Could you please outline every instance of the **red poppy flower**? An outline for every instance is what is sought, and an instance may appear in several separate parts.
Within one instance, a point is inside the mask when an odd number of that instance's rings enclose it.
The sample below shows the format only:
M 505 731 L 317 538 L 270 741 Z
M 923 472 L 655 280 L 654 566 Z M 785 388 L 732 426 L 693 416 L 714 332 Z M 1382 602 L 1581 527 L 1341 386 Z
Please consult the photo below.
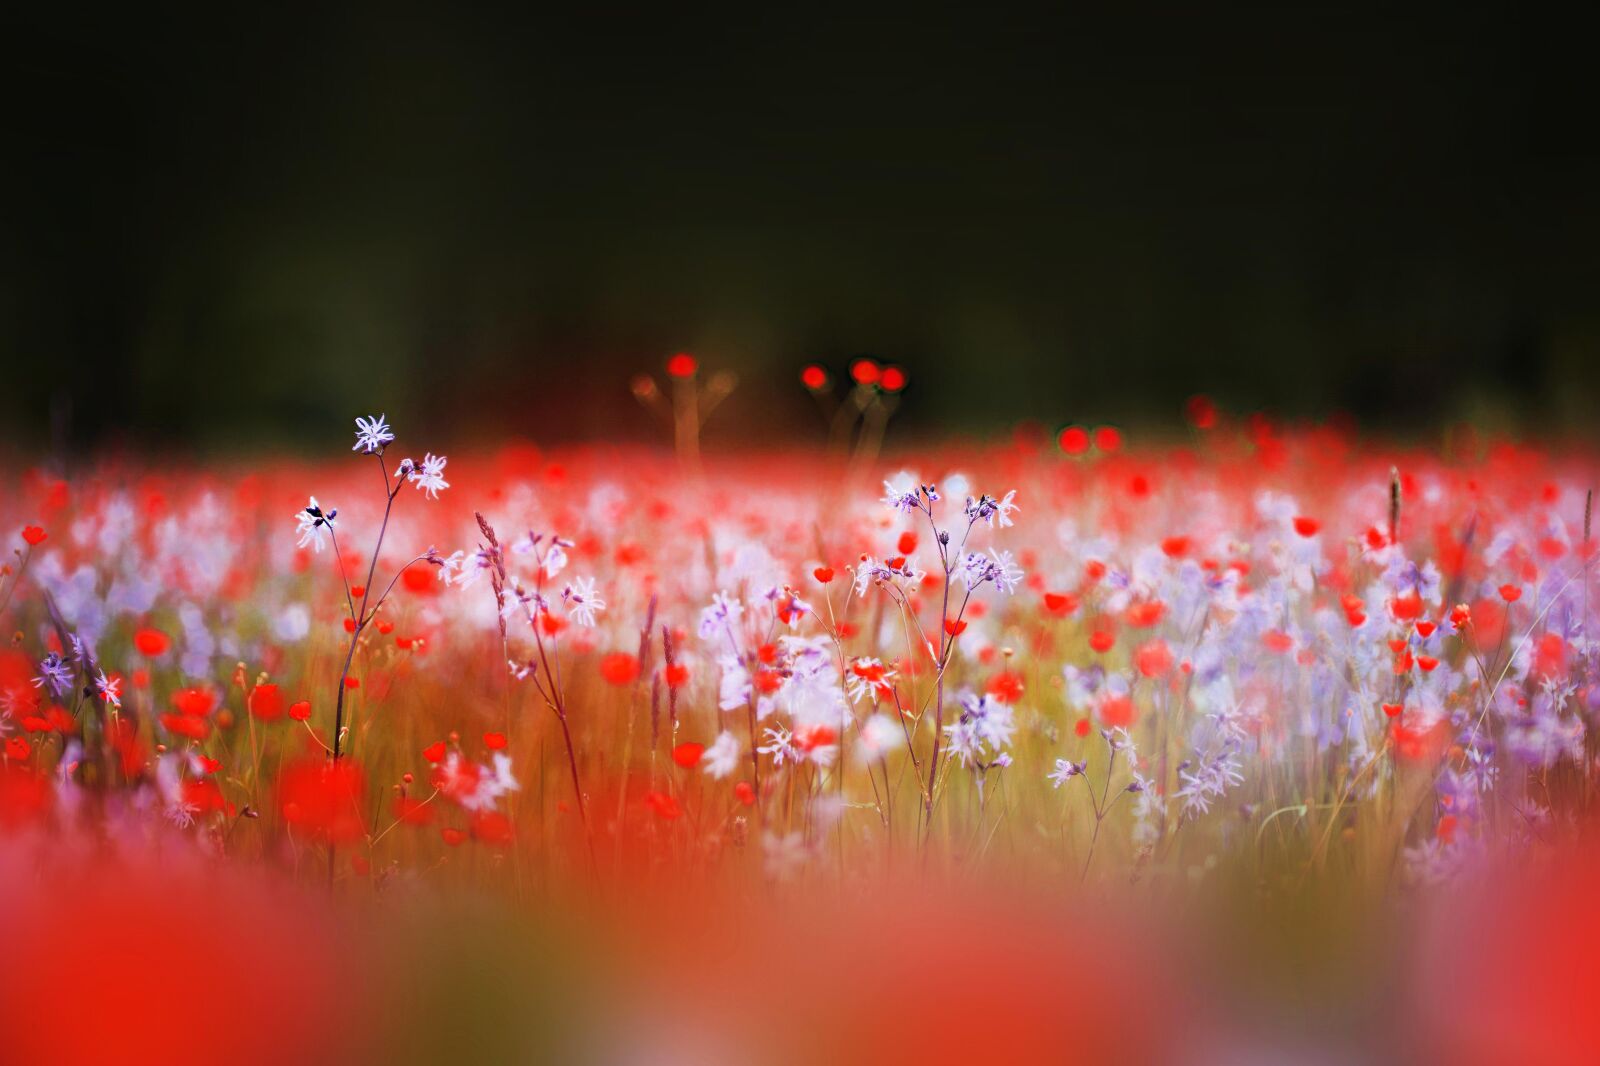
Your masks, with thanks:
M 364 774 L 351 759 L 332 761 L 320 755 L 311 755 L 288 764 L 279 772 L 278 803 L 284 820 L 298 832 L 325 843 L 339 844 L 352 842 L 366 836 L 366 824 L 362 808 L 365 787 Z
M 1066 427 L 1060 431 L 1057 440 L 1058 445 L 1065 454 L 1072 455 L 1081 455 L 1088 451 L 1090 444 L 1090 437 L 1088 432 L 1084 427 L 1075 425 Z
M 863 358 L 854 361 L 850 366 L 851 378 L 861 385 L 872 385 L 878 383 L 883 372 L 878 363 L 871 359 Z
M 636 656 L 625 652 L 615 652 L 602 657 L 599 668 L 602 678 L 612 685 L 625 686 L 636 680 L 639 674 L 639 662 Z
M 202 814 L 227 811 L 228 805 L 217 782 L 211 777 L 199 779 L 188 779 L 181 783 L 180 792 L 184 803 L 197 813 Z
M 1159 623 L 1165 615 L 1165 606 L 1159 599 L 1132 605 L 1126 611 L 1124 616 L 1128 625 L 1138 628 L 1150 627 Z
M 1099 714 L 1102 723 L 1108 727 L 1129 727 L 1134 723 L 1136 715 L 1134 704 L 1130 696 L 1119 694 L 1109 694 L 1100 701 Z
M 173 703 L 177 710 L 184 714 L 196 717 L 204 717 L 210 714 L 217 704 L 217 696 L 213 689 L 200 687 L 179 690 L 173 696 Z
M 264 721 L 274 721 L 283 716 L 285 709 L 285 699 L 276 684 L 263 684 L 255 687 L 251 692 L 247 702 L 250 713 L 258 719 Z
M 1419 618 L 1423 610 L 1423 606 L 1419 593 L 1413 589 L 1391 599 L 1389 604 L 1390 610 L 1396 620 L 1403 621 L 1413 621 Z
M 1046 592 L 1043 596 L 1044 606 L 1049 613 L 1060 616 L 1069 614 L 1076 610 L 1078 603 L 1076 597 L 1068 593 L 1056 593 Z
M 184 736 L 196 740 L 203 740 L 210 735 L 211 726 L 208 719 L 195 717 L 183 714 L 164 713 L 159 716 L 163 727 L 173 734 Z
M 483 811 L 474 815 L 469 822 L 470 834 L 478 841 L 489 844 L 510 844 L 514 836 L 511 822 L 507 815 L 496 811 Z
M 137 631 L 134 637 L 134 643 L 137 650 L 142 654 L 148 657 L 156 657 L 165 653 L 171 644 L 167 635 L 159 630 L 151 628 L 144 628 Z
M 1166 641 L 1155 639 L 1141 646 L 1135 653 L 1135 662 L 1140 673 L 1147 678 L 1156 678 L 1164 676 L 1172 669 L 1173 657 Z
M 1001 703 L 1013 704 L 1020 700 L 1024 691 L 1024 683 L 1021 675 L 1011 671 L 1003 671 L 990 678 L 985 687 L 986 692 Z

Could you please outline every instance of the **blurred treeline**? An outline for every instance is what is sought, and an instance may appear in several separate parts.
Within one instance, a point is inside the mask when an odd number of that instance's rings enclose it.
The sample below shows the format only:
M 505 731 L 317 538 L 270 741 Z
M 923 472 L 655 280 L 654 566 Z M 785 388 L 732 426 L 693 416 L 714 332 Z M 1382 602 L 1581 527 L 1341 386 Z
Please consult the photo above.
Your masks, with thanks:
M 1584 108 L 1584 38 L 1569 27 L 1506 21 L 1463 8 L 1416 24 L 1306 8 L 1224 16 L 1149 9 L 1047 20 L 829 21 L 795 12 L 734 18 L 606 13 L 576 24 L 526 15 L 514 24 L 456 7 L 390 5 L 369 14 L 253 9 L 188 16 L 12 15 L 0 300 L 0 436 L 31 441 L 239 446 L 323 429 L 367 408 L 446 439 L 516 433 L 548 440 L 651 435 L 625 383 L 678 348 L 739 372 L 743 385 L 710 427 L 725 442 L 764 433 L 820 434 L 796 374 L 801 363 L 871 352 L 911 371 L 899 434 L 992 430 L 1020 419 L 1146 420 L 1174 416 L 1184 396 L 1206 390 L 1228 406 L 1316 416 L 1344 410 L 1367 426 L 1408 429 L 1462 417 L 1527 429 L 1583 429 L 1600 385 L 1597 142 Z

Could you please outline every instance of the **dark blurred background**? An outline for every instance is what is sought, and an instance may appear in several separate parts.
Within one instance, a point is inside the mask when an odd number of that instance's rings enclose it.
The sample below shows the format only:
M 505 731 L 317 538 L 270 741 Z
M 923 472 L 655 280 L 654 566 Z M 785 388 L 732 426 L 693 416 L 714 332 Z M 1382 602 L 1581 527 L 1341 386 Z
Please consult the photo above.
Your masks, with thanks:
M 381 409 L 403 425 L 456 439 L 512 433 L 548 440 L 655 436 L 626 388 L 629 375 L 683 348 L 743 380 L 710 428 L 727 442 L 770 429 L 813 440 L 820 425 L 796 377 L 801 364 L 869 353 L 905 365 L 912 377 L 897 432 L 985 431 L 1018 421 L 1175 419 L 1184 396 L 1205 390 L 1229 407 L 1320 417 L 1340 410 L 1375 428 L 1412 429 L 1458 418 L 1537 429 L 1582 429 L 1600 389 L 1600 215 L 1589 34 L 1547 22 L 1505 20 L 1463 8 L 1415 23 L 1277 6 L 1231 15 L 1148 8 L 1030 20 L 971 12 L 960 20 L 833 21 L 799 9 L 733 18 L 607 10 L 589 20 L 490 17 L 453 4 L 360 14 L 258 7 L 193 16 L 8 16 L 4 247 L 0 254 L 0 435 L 32 442 L 231 446 L 346 430 L 354 412 Z

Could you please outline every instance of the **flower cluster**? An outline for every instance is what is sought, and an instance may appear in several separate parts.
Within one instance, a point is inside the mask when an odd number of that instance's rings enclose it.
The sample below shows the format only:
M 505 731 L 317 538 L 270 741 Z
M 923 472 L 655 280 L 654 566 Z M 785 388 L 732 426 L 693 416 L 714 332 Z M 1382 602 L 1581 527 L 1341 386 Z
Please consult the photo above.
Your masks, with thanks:
M 436 817 L 443 848 L 471 839 L 505 849 L 514 812 L 602 866 L 607 854 L 736 862 L 769 846 L 786 875 L 875 846 L 960 849 L 987 839 L 1084 877 L 1109 876 L 1115 863 L 1155 877 L 1217 859 L 1317 871 L 1374 863 L 1361 835 L 1382 811 L 1406 882 L 1420 888 L 1468 869 L 1483 854 L 1547 848 L 1577 834 L 1597 771 L 1593 731 L 1600 717 L 1587 458 L 1505 448 L 1446 458 L 1260 427 L 1186 451 L 970 449 L 921 453 L 926 476 L 891 474 L 881 493 L 822 493 L 823 466 L 788 478 L 760 464 L 698 480 L 647 456 L 621 472 L 603 452 L 510 450 L 485 462 L 395 459 L 396 434 L 383 415 L 356 420 L 355 461 L 311 470 L 319 496 L 303 495 L 306 468 L 264 466 L 246 478 L 107 468 L 72 486 L 39 473 L 0 503 L 14 530 L 0 589 L 12 645 L 0 653 L 0 823 L 64 828 L 98 816 L 145 817 L 209 851 L 291 857 L 313 845 L 396 864 L 427 859 L 391 847 L 373 790 L 396 789 L 401 828 Z M 495 730 L 480 753 L 454 735 L 412 781 L 365 779 L 407 764 L 394 751 L 413 729 L 459 730 L 440 708 Z M 302 498 L 292 539 L 282 516 Z M 451 506 L 468 497 L 495 519 Z M 1016 488 L 977 492 L 977 477 Z M 410 507 L 408 486 L 436 504 Z

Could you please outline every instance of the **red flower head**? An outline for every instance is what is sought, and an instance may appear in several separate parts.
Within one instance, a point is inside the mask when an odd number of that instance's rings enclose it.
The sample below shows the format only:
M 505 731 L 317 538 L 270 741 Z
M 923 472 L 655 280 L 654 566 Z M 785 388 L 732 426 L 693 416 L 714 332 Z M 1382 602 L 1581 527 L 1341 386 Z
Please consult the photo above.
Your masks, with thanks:
M 164 713 L 159 716 L 163 727 L 173 734 L 188 737 L 195 740 L 204 740 L 210 733 L 211 728 L 209 719 L 182 714 Z
M 625 652 L 616 652 L 604 656 L 600 661 L 599 668 L 602 678 L 612 685 L 625 686 L 636 680 L 640 671 L 639 662 L 636 656 Z
M 1081 455 L 1088 451 L 1090 443 L 1090 437 L 1088 431 L 1082 426 L 1073 425 L 1063 428 L 1060 432 L 1057 439 L 1058 445 L 1065 454 L 1072 455 Z
M 473 838 L 483 843 L 501 845 L 510 844 L 514 836 L 510 820 L 507 815 L 496 811 L 483 811 L 474 815 L 470 822 L 470 831 Z
M 364 774 L 350 759 L 331 761 L 319 755 L 311 755 L 286 765 L 281 771 L 278 792 L 278 803 L 284 820 L 297 831 L 321 842 L 334 844 L 349 843 L 362 838 L 367 830 L 361 802 L 365 792 Z
M 153 628 L 143 628 L 136 632 L 134 638 L 135 647 L 142 655 L 153 658 L 164 654 L 170 646 L 169 637 L 163 632 Z
M 208 716 L 217 705 L 217 696 L 214 690 L 202 686 L 180 690 L 173 695 L 173 705 L 182 714 L 200 718 Z
M 283 716 L 285 709 L 285 699 L 276 684 L 263 684 L 255 687 L 251 692 L 247 701 L 250 713 L 258 719 L 264 721 L 273 721 Z
M 1024 691 L 1023 677 L 1019 674 L 1011 671 L 1003 671 L 990 678 L 985 688 L 986 693 L 1002 703 L 1013 704 L 1020 700 Z
M 698 369 L 698 363 L 694 356 L 686 352 L 678 352 L 670 357 L 666 364 L 666 370 L 669 376 L 678 379 L 686 379 L 692 377 Z
M 1135 661 L 1139 671 L 1144 677 L 1157 678 L 1166 675 L 1173 667 L 1173 657 L 1166 642 L 1158 638 L 1141 646 L 1135 653 Z
M 1123 694 L 1108 694 L 1101 701 L 1099 708 L 1099 715 L 1103 724 L 1108 727 L 1130 727 L 1134 722 L 1136 713 L 1132 698 Z

